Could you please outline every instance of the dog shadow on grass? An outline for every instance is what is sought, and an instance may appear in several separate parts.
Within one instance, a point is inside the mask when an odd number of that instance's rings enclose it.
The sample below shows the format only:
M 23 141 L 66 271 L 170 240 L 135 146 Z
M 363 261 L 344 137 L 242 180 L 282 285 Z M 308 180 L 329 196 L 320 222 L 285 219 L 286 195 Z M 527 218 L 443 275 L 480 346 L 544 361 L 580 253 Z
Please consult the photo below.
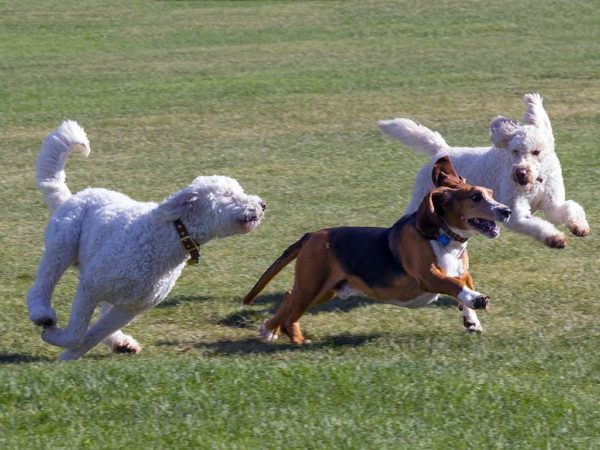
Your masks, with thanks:
M 0 353 L 0 365 L 16 364 L 23 363 L 48 362 L 54 361 L 54 359 L 47 357 L 30 355 L 26 354 L 18 353 Z
M 283 298 L 284 293 L 268 294 L 260 296 L 250 305 L 246 306 L 216 322 L 220 325 L 237 328 L 245 328 L 249 326 L 255 326 L 267 316 L 271 315 L 275 312 Z M 376 302 L 363 297 L 351 297 L 345 300 L 335 298 L 324 304 L 318 305 L 309 309 L 305 314 L 318 314 L 324 312 L 347 312 L 356 308 L 371 304 Z
M 217 322 L 217 324 L 229 327 L 238 328 L 246 328 L 250 326 L 257 326 L 268 316 L 273 314 L 281 302 L 283 297 L 282 293 L 259 296 L 252 304 L 230 314 Z M 337 297 L 326 303 L 319 305 L 309 309 L 305 314 L 317 314 L 325 312 L 348 312 L 354 309 L 373 304 L 383 304 L 386 302 L 378 302 L 365 297 L 354 296 L 344 300 Z M 453 298 L 445 296 L 440 296 L 437 302 L 433 303 L 430 307 L 449 308 L 457 308 L 457 303 Z M 251 307 L 253 305 L 258 306 L 262 306 L 262 308 Z
M 202 351 L 209 355 L 224 355 L 237 356 L 255 354 L 273 354 L 291 352 L 311 352 L 326 348 L 358 347 L 380 337 L 380 334 L 364 334 L 360 335 L 340 334 L 342 335 L 329 336 L 307 345 L 298 345 L 291 343 L 276 343 L 264 342 L 257 338 L 251 338 L 239 340 L 224 340 L 206 343 L 198 343 L 193 345 L 194 349 Z
M 189 296 L 181 295 L 175 297 L 169 298 L 156 306 L 156 308 L 163 308 L 172 307 L 180 305 L 184 303 L 197 303 L 209 301 L 211 297 L 203 296 L 197 296 L 199 295 Z

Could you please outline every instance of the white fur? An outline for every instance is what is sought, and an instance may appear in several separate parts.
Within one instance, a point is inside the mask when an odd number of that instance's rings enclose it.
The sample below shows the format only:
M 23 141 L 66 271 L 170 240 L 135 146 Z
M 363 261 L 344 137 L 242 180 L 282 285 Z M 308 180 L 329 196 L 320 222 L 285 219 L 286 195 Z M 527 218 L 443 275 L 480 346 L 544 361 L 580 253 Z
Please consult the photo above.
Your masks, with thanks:
M 431 162 L 421 169 L 417 176 L 412 197 L 407 210 L 408 214 L 416 211 L 422 199 L 432 188 L 431 172 L 434 164 L 441 156 L 448 155 L 457 172 L 471 184 L 483 186 L 493 189 L 495 199 L 511 208 L 512 214 L 507 226 L 516 231 L 527 234 L 551 246 L 564 247 L 567 238 L 554 225 L 566 225 L 572 233 L 581 236 L 589 235 L 589 227 L 583 208 L 573 200 L 565 201 L 565 192 L 560 163 L 554 149 L 554 139 L 550 122 L 542 104 L 542 97 L 538 94 L 524 95 L 525 110 L 524 125 L 502 117 L 495 118 L 490 125 L 492 147 L 463 148 L 449 146 L 439 134 L 406 118 L 379 121 L 380 129 L 415 150 L 432 156 Z M 518 170 L 525 173 L 531 182 L 525 187 L 514 181 Z M 547 220 L 534 216 L 536 210 L 542 210 Z
M 116 351 L 137 352 L 142 348 L 132 337 L 119 331 L 137 315 L 161 302 L 171 290 L 190 257 L 180 242 L 173 221 L 180 218 L 199 245 L 212 239 L 251 231 L 262 220 L 264 204 L 258 196 L 246 195 L 236 180 L 222 176 L 198 177 L 189 185 L 160 203 L 135 201 L 123 194 L 99 188 L 88 188 L 72 196 L 65 182 L 64 168 L 68 154 L 75 148 L 89 154 L 89 143 L 84 131 L 76 122 L 66 121 L 46 138 L 37 161 L 38 184 L 50 209 L 54 211 L 45 232 L 45 249 L 32 287 L 27 298 L 30 320 L 45 327 L 41 337 L 48 343 L 66 348 L 60 359 L 76 359 L 102 341 Z M 74 263 L 81 271 L 68 325 L 64 328 L 56 328 L 56 315 L 51 306 L 51 295 L 56 284 L 66 269 Z M 93 312 L 99 304 L 104 304 L 98 320 L 88 329 Z
M 437 240 L 431 240 L 430 243 L 433 250 L 436 256 L 438 265 L 444 272 L 447 276 L 456 277 L 454 278 L 461 276 L 464 272 L 464 266 L 460 258 L 466 249 L 467 245 L 467 241 L 463 243 L 453 240 L 450 241 L 447 246 L 442 246 Z
M 459 277 L 464 273 L 465 269 L 463 262 L 460 258 L 467 249 L 467 242 L 462 243 L 454 240 L 450 241 L 447 246 L 443 246 L 437 241 L 432 240 L 430 242 L 436 256 L 438 265 L 446 275 L 454 277 Z M 473 299 L 483 295 L 465 287 L 459 296 L 459 300 L 463 303 L 462 311 L 465 325 L 468 331 L 474 331 L 481 332 L 484 331 L 475 312 L 471 307 Z M 457 234 L 460 230 L 452 230 Z

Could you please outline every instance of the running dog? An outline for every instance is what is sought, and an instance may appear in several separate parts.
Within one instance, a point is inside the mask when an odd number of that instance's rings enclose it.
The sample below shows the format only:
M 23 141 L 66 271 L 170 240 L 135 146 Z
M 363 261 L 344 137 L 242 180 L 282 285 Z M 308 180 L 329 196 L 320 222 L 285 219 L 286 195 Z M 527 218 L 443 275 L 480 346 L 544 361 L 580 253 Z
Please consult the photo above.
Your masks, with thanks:
M 170 292 L 187 262 L 197 263 L 200 257 L 199 246 L 214 238 L 249 232 L 261 223 L 266 205 L 258 196 L 246 195 L 237 180 L 222 176 L 198 177 L 189 185 L 160 203 L 135 201 L 121 193 L 98 188 L 88 188 L 72 196 L 66 184 L 64 168 L 69 154 L 76 150 L 87 156 L 90 151 L 89 141 L 83 129 L 75 121 L 65 121 L 45 139 L 37 161 L 36 179 L 45 201 L 52 212 L 45 234 L 45 249 L 32 287 L 27 298 L 30 319 L 35 325 L 43 326 L 42 338 L 46 343 L 65 348 L 60 360 L 77 359 L 103 340 L 114 352 L 138 353 L 142 348 L 135 339 L 119 330 L 139 314 L 160 303 Z M 79 281 L 66 328 L 56 328 L 57 318 L 51 306 L 51 295 L 62 274 L 71 264 L 79 268 Z M 98 320 L 89 328 L 93 312 L 98 305 L 103 305 Z
M 462 311 L 464 327 L 470 331 L 483 331 L 474 309 L 486 309 L 490 298 L 476 291 L 468 269 L 467 240 L 477 233 L 493 239 L 500 234 L 496 220 L 507 221 L 512 213 L 508 207 L 495 201 L 491 190 L 469 184 L 455 172 L 448 158 L 442 157 L 435 163 L 431 175 L 435 186 L 422 201 L 417 211 L 403 217 L 390 228 L 362 227 L 342 227 L 325 229 L 304 235 L 300 240 L 293 244 L 270 266 L 243 300 L 243 304 L 250 304 L 275 275 L 296 258 L 294 288 L 286 294 L 274 316 L 263 324 L 260 331 L 261 337 L 267 340 L 276 340 L 280 331 L 288 335 L 294 344 L 308 343 L 302 334 L 298 320 L 310 306 L 326 302 L 336 295 L 343 299 L 354 294 L 362 294 L 372 298 L 408 307 L 425 306 L 437 300 L 439 294 L 446 294 L 456 298 Z
M 442 156 L 449 156 L 456 169 L 472 183 L 493 189 L 497 200 L 510 206 L 513 214 L 507 224 L 508 228 L 531 236 L 553 248 L 565 248 L 568 238 L 555 226 L 566 225 L 573 235 L 582 237 L 589 235 L 590 229 L 583 208 L 573 200 L 565 200 L 565 191 L 560 162 L 554 150 L 554 138 L 550 121 L 542 103 L 542 97 L 538 94 L 526 94 L 524 98 L 525 107 L 524 124 L 504 117 L 497 117 L 490 123 L 490 133 L 493 147 L 450 147 L 440 134 L 405 118 L 379 121 L 379 126 L 382 131 L 394 137 L 415 151 L 432 157 L 430 163 L 423 167 L 417 176 L 411 200 L 406 212 L 410 213 L 416 211 L 422 199 L 432 187 L 429 177 L 433 164 Z M 533 214 L 541 209 L 547 220 Z

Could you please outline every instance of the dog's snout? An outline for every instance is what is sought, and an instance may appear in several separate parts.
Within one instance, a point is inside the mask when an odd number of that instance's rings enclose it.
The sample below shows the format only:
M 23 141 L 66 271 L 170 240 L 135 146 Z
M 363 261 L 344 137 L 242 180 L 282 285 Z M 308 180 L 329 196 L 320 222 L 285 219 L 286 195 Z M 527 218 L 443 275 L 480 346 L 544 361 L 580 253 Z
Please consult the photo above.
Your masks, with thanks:
M 519 178 L 523 178 L 527 177 L 528 173 L 527 169 L 523 168 L 517 168 L 515 171 L 515 175 Z
M 505 221 L 505 222 L 509 220 L 512 212 L 510 208 L 506 207 L 507 208 L 502 208 L 499 212 L 500 215 L 503 221 Z

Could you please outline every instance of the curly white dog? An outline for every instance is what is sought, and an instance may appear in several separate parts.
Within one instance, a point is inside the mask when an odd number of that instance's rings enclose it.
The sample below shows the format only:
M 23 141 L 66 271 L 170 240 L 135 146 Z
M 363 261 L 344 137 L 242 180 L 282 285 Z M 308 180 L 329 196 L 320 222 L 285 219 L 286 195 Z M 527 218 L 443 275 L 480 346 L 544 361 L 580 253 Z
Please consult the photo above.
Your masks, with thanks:
M 490 123 L 492 147 L 470 148 L 449 146 L 440 134 L 405 118 L 379 121 L 379 126 L 382 131 L 396 138 L 416 151 L 432 156 L 431 162 L 418 173 L 412 197 L 406 212 L 414 212 L 423 198 L 433 187 L 430 175 L 433 165 L 441 156 L 448 155 L 457 171 L 466 177 L 471 184 L 485 186 L 494 190 L 494 197 L 511 208 L 512 214 L 507 226 L 516 231 L 530 235 L 551 247 L 564 248 L 568 238 L 554 226 L 565 224 L 575 236 L 587 236 L 590 230 L 583 208 L 573 200 L 565 201 L 565 192 L 560 163 L 554 149 L 554 138 L 549 118 L 542 104 L 542 97 L 538 94 L 529 94 L 524 96 L 525 107 L 524 124 L 502 117 L 497 117 Z M 541 209 L 548 221 L 532 214 Z
M 98 188 L 88 188 L 72 196 L 66 184 L 64 168 L 68 154 L 76 149 L 87 156 L 90 151 L 89 141 L 83 129 L 75 121 L 65 121 L 45 139 L 37 161 L 36 176 L 45 201 L 54 213 L 47 226 L 45 237 L 45 250 L 27 300 L 30 320 L 44 327 L 42 338 L 45 342 L 65 348 L 60 360 L 77 359 L 102 340 L 115 352 L 137 352 L 142 349 L 137 341 L 119 330 L 137 315 L 161 302 L 171 290 L 189 259 L 196 263 L 199 257 L 198 246 L 214 238 L 249 232 L 259 224 L 264 214 L 265 204 L 258 196 L 246 195 L 236 180 L 222 176 L 198 177 L 188 186 L 158 204 L 137 202 L 120 193 Z M 50 304 L 53 289 L 66 269 L 73 264 L 78 266 L 80 275 L 68 325 L 64 328 L 56 328 L 57 317 Z M 99 319 L 89 328 L 93 312 L 98 304 L 103 304 Z

